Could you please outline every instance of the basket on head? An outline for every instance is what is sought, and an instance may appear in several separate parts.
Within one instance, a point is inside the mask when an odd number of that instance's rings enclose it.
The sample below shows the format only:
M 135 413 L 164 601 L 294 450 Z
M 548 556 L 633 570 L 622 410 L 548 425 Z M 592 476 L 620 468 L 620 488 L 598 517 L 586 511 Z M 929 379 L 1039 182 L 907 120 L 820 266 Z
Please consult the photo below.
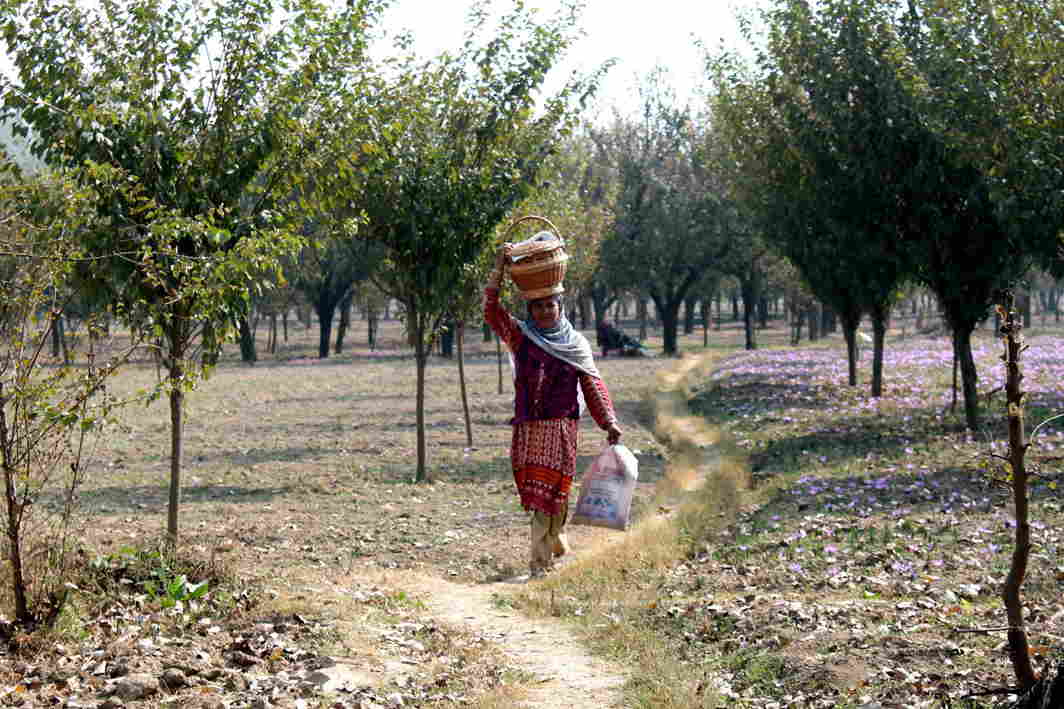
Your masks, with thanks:
M 530 301 L 562 293 L 564 292 L 563 282 L 569 257 L 564 248 L 564 243 L 555 226 L 543 217 L 529 215 L 516 220 L 510 227 L 511 232 L 519 223 L 528 220 L 539 220 L 547 224 L 553 231 L 540 231 L 532 237 L 516 244 L 511 252 L 510 275 L 525 300 Z

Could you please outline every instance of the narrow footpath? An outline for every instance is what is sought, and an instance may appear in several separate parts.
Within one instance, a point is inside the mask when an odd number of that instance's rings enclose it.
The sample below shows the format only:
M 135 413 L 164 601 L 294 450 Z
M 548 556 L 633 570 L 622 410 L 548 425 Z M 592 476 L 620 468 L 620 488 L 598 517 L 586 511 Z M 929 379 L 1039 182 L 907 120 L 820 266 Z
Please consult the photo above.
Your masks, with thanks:
M 542 709 L 603 709 L 620 706 L 621 687 L 625 680 L 623 668 L 590 655 L 563 621 L 531 618 L 495 600 L 514 585 L 505 582 L 475 586 L 461 585 L 433 578 L 425 580 L 421 588 L 432 588 L 431 596 L 424 599 L 430 615 L 447 624 L 472 630 L 494 643 L 508 655 L 513 664 L 537 678 L 519 706 Z
M 625 668 L 590 654 L 564 622 L 547 618 L 529 618 L 503 601 L 515 587 L 514 581 L 479 585 L 460 585 L 435 577 L 405 575 L 401 584 L 416 594 L 425 604 L 429 615 L 449 625 L 470 631 L 495 643 L 515 665 L 536 678 L 519 706 L 538 709 L 614 709 L 622 707 L 622 687 L 626 679 Z M 659 436 L 667 441 L 675 457 L 668 474 L 676 490 L 692 490 L 700 481 L 707 447 L 716 442 L 716 435 L 707 429 L 703 421 L 687 412 L 688 383 L 692 377 L 704 375 L 711 360 L 705 357 L 687 357 L 659 375 L 657 386 L 651 396 Z M 702 464 L 695 463 L 695 450 Z M 661 520 L 643 519 L 642 524 Z

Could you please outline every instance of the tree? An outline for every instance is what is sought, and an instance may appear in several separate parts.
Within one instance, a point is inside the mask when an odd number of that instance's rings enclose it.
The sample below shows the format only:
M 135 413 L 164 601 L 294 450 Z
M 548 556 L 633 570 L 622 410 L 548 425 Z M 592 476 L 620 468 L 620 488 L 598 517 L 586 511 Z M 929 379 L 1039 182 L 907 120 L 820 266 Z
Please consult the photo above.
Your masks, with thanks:
M 850 385 L 857 385 L 857 329 L 864 314 L 872 315 L 875 337 L 871 391 L 874 397 L 882 393 L 882 364 L 887 316 L 907 266 L 893 218 L 898 200 L 883 184 L 895 170 L 898 146 L 890 129 L 895 117 L 891 115 L 899 87 L 892 65 L 883 60 L 891 45 L 864 37 L 860 13 L 838 14 L 811 20 L 803 3 L 783 4 L 773 16 L 774 30 L 767 52 L 759 57 L 760 80 L 743 74 L 731 59 L 718 59 L 715 68 L 717 110 L 730 126 L 727 132 L 743 169 L 738 181 L 769 239 L 798 267 L 813 293 L 839 316 L 847 344 Z
M 1059 58 L 1064 52 L 1064 36 L 1058 3 L 1017 0 L 949 0 L 942 2 L 909 2 L 899 24 L 922 90 L 917 93 L 922 111 L 944 141 L 983 174 L 991 202 L 1013 245 L 1022 246 L 1026 261 L 1033 257 L 1047 268 L 1060 263 L 1061 231 L 1064 226 L 1064 84 Z
M 332 325 L 337 307 L 349 297 L 358 283 L 367 279 L 380 262 L 380 250 L 377 245 L 357 237 L 358 226 L 351 220 L 338 224 L 327 222 L 318 224 L 326 233 L 314 233 L 315 225 L 309 221 L 305 228 L 309 231 L 307 240 L 297 256 L 286 268 L 287 277 L 298 291 L 302 293 L 314 309 L 319 320 L 319 357 L 323 359 L 329 356 Z
M 954 349 L 962 376 L 967 426 L 975 429 L 979 424 L 978 380 L 971 348 L 971 331 L 986 317 L 997 289 L 1023 273 L 1033 254 L 1031 244 L 1006 228 L 994 203 L 992 179 L 948 129 L 959 116 L 933 110 L 936 103 L 927 97 L 928 78 L 920 72 L 918 48 L 933 56 L 935 47 L 925 44 L 935 35 L 912 28 L 900 20 L 901 10 L 893 0 L 835 0 L 812 7 L 800 0 L 779 0 L 765 16 L 770 29 L 768 49 L 760 57 L 767 85 L 787 136 L 772 152 L 770 160 L 794 160 L 798 183 L 822 200 L 799 200 L 799 204 L 812 205 L 818 234 L 853 234 L 852 247 L 839 252 L 870 260 L 863 273 L 909 274 L 932 289 L 938 297 L 952 333 Z M 866 309 L 876 305 L 882 314 L 896 285 L 888 278 L 874 284 L 881 297 L 860 304 Z
M 464 357 L 464 339 L 467 323 L 482 312 L 483 294 L 483 286 L 487 279 L 489 273 L 494 266 L 494 256 L 490 249 L 485 249 L 475 261 L 466 265 L 458 282 L 452 292 L 452 303 L 449 309 L 450 320 L 454 328 L 457 347 L 457 363 L 459 375 L 459 390 L 466 432 L 466 445 L 470 448 L 474 446 L 471 416 L 468 399 Z
M 84 349 L 71 342 L 65 359 L 48 362 L 46 349 L 64 307 L 63 297 L 70 297 L 74 265 L 85 256 L 74 235 L 96 219 L 91 202 L 95 195 L 63 174 L 0 187 L 0 413 L 0 483 L 3 487 L 3 527 L 15 626 L 26 632 L 54 623 L 63 609 L 76 556 L 75 515 L 80 487 L 86 478 L 87 443 L 102 430 L 118 402 L 106 392 L 106 382 L 140 344 L 136 339 L 123 344 L 103 339 L 103 326 L 110 314 L 102 311 L 87 316 L 84 325 L 89 334 Z M 39 504 L 46 498 L 53 504 Z
M 488 31 L 488 7 L 479 4 L 472 13 L 473 23 L 462 50 L 425 62 L 413 61 L 378 94 L 372 113 L 361 112 L 352 132 L 363 137 L 341 165 L 337 177 L 352 186 L 337 185 L 344 195 L 355 189 L 367 218 L 366 235 L 385 247 L 385 261 L 372 278 L 384 291 L 402 303 L 417 365 L 417 481 L 429 480 L 424 424 L 425 371 L 431 343 L 451 305 L 451 290 L 465 268 L 492 242 L 495 228 L 530 192 L 543 165 L 569 127 L 580 104 L 590 95 L 598 76 L 574 77 L 555 95 L 537 105 L 537 98 L 547 74 L 571 42 L 579 4 L 568 1 L 557 17 L 538 25 L 533 12 L 520 5 L 504 16 L 486 44 L 477 44 L 477 37 Z
M 590 128 L 586 127 L 568 137 L 563 146 L 551 155 L 542 172 L 541 183 L 529 198 L 514 210 L 511 220 L 528 214 L 545 216 L 555 225 L 566 243 L 566 251 L 569 256 L 565 281 L 567 299 L 579 308 L 582 327 L 588 327 L 587 306 L 593 297 L 601 244 L 612 223 L 612 207 L 616 186 L 612 169 L 602 158 L 590 133 Z
M 379 6 L 370 0 L 352 4 L 337 14 L 313 0 L 297 0 L 280 8 L 271 2 L 249 3 L 227 0 L 202 6 L 173 0 L 101 1 L 90 6 L 75 0 L 9 0 L 2 5 L 4 38 L 18 74 L 17 84 L 4 85 L 3 104 L 9 116 L 19 116 L 34 133 L 33 151 L 53 165 L 95 165 L 107 168 L 96 175 L 97 210 L 106 225 L 86 235 L 91 253 L 133 252 L 134 257 L 112 260 L 91 275 L 138 331 L 155 333 L 161 343 L 171 415 L 170 492 L 167 530 L 171 543 L 177 545 L 184 397 L 201 372 L 199 365 L 229 336 L 231 324 L 246 312 L 247 293 L 270 282 L 267 274 L 277 270 L 278 258 L 297 243 L 285 230 L 271 228 L 267 211 L 284 176 L 306 160 L 304 124 L 331 122 L 329 101 L 340 85 L 351 85 L 363 64 L 367 24 Z M 209 350 L 201 360 L 195 357 L 197 345 Z
M 619 187 L 613 232 L 603 244 L 601 259 L 612 280 L 637 285 L 652 299 L 662 320 L 664 354 L 677 355 L 678 309 L 703 272 L 726 255 L 733 234 L 733 210 L 722 194 L 721 186 L 705 151 L 706 129 L 695 123 L 689 109 L 677 106 L 674 96 L 664 83 L 664 71 L 659 69 L 646 78 L 641 90 L 641 114 L 636 118 L 617 117 L 607 141 L 601 139 L 618 174 Z

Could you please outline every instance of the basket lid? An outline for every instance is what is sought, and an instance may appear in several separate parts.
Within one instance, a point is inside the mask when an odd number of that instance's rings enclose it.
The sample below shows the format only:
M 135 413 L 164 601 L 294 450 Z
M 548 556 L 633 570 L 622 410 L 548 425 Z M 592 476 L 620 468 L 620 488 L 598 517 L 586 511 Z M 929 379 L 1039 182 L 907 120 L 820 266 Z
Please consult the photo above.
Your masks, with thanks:
M 548 231 L 542 231 L 537 233 L 528 239 L 515 244 L 511 252 L 511 261 L 515 263 L 530 256 L 547 251 L 556 249 L 564 246 L 563 240 L 558 236 Z

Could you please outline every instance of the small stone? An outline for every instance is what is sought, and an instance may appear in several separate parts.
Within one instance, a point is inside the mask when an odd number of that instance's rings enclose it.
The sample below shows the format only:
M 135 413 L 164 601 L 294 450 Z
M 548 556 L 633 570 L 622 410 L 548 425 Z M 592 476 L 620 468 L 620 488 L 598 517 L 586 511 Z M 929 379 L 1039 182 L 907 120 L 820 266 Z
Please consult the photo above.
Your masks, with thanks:
M 316 685 L 320 688 L 330 681 L 331 677 L 326 673 L 319 671 L 315 671 L 306 675 L 305 680 L 307 682 Z
M 83 700 L 75 698 L 66 699 L 64 706 L 67 709 L 96 709 L 97 705 L 94 701 L 88 700 Z
M 178 669 L 174 668 L 168 668 L 163 673 L 161 677 L 161 684 L 167 688 L 172 690 L 188 686 L 188 681 L 185 673 Z
M 232 664 L 245 668 L 253 666 L 259 663 L 259 659 L 247 653 L 238 650 L 229 653 L 228 658 Z
M 158 683 L 155 678 L 148 675 L 140 674 L 135 674 L 122 678 L 115 686 L 114 696 L 120 699 L 128 701 L 143 699 L 152 696 L 157 693 L 159 688 Z
M 108 676 L 112 678 L 119 678 L 128 675 L 130 671 L 127 663 L 123 661 L 113 663 L 108 666 Z

